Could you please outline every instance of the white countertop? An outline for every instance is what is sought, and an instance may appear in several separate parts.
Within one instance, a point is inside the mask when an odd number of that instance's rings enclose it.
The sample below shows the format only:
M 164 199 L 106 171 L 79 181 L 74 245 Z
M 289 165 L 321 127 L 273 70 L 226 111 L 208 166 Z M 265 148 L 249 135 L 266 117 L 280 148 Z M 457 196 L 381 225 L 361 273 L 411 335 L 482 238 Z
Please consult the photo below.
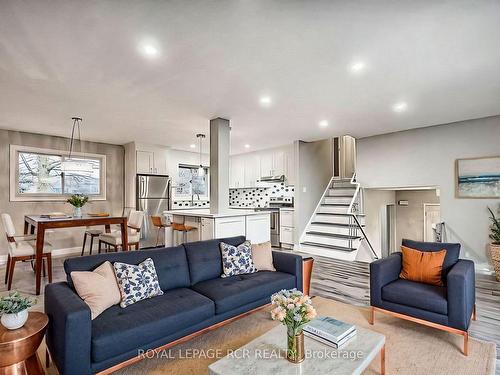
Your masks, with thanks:
M 199 217 L 212 218 L 231 217 L 270 214 L 270 211 L 256 211 L 252 210 L 232 209 L 228 209 L 222 212 L 216 213 L 211 213 L 209 209 L 183 209 L 181 210 L 174 210 L 164 211 L 163 214 L 166 214 L 182 216 Z

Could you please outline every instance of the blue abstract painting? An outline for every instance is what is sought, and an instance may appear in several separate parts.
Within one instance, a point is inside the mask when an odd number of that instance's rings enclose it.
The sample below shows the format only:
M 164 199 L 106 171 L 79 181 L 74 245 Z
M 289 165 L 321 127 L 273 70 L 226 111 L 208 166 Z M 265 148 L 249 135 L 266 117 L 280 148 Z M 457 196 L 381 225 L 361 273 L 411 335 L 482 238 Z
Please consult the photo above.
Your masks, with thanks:
M 500 198 L 500 157 L 483 157 L 485 158 L 463 159 L 458 159 L 456 163 L 457 177 L 457 196 L 460 198 Z

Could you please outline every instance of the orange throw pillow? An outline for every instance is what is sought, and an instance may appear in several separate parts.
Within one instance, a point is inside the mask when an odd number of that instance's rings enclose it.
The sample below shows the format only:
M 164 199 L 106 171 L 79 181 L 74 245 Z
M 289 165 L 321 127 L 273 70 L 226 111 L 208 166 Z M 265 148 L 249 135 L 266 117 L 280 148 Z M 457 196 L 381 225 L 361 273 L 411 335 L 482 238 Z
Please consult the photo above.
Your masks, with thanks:
M 443 264 L 446 253 L 445 249 L 435 252 L 424 252 L 414 249 L 402 246 L 402 270 L 399 278 L 432 285 L 440 286 L 444 285 L 441 277 Z

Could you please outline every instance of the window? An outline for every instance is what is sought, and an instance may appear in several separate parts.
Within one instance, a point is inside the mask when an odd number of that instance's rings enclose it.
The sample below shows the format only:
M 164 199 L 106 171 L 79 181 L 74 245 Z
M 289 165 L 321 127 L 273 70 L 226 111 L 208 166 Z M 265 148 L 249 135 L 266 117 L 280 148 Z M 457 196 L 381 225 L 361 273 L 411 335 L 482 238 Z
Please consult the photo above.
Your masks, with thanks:
M 204 196 L 208 196 L 208 167 L 204 167 L 205 172 L 205 176 L 198 176 L 198 166 L 179 165 L 179 176 L 176 191 L 176 196 L 190 196 L 195 195 Z
M 11 146 L 11 179 L 11 201 L 46 200 L 65 200 L 70 194 L 84 194 L 95 200 L 105 199 L 105 155 L 75 153 L 70 160 L 66 152 L 17 146 Z M 63 171 L 63 162 L 65 166 Z

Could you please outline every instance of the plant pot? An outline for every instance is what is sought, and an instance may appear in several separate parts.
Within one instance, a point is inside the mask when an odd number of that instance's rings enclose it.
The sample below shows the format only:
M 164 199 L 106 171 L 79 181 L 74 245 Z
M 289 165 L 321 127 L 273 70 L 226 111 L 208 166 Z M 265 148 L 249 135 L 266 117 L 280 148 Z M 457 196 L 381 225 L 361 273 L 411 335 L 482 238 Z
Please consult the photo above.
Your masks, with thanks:
M 3 314 L 1 317 L 1 322 L 4 327 L 10 330 L 12 330 L 20 328 L 25 324 L 28 318 L 28 310 L 26 309 L 18 313 L 10 314 Z
M 289 362 L 295 363 L 299 363 L 303 361 L 305 357 L 304 342 L 304 336 L 303 332 L 296 335 L 292 334 L 294 333 L 287 332 L 287 358 Z
M 76 217 L 82 217 L 82 208 L 80 207 L 74 207 L 74 209 L 73 216 Z
M 500 244 L 492 244 L 494 243 L 490 244 L 490 253 L 495 272 L 497 282 L 498 281 L 500 281 Z

